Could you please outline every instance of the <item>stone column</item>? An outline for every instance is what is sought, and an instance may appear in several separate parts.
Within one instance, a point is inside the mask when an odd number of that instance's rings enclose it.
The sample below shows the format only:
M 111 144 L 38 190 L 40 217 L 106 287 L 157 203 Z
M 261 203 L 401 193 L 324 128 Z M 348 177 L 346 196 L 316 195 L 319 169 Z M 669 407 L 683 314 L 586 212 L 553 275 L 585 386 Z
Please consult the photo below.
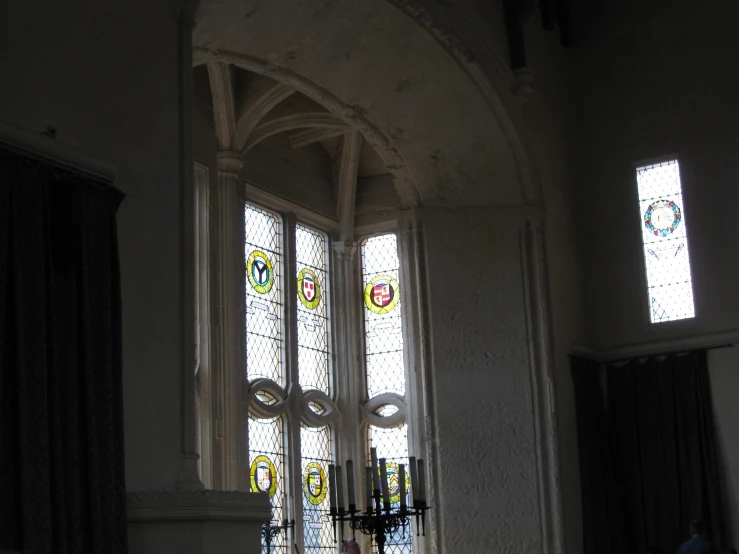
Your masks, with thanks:
M 247 385 L 245 370 L 245 306 L 244 229 L 244 206 L 239 172 L 243 164 L 241 157 L 236 151 L 220 151 L 217 160 L 217 185 L 211 196 L 212 280 L 212 309 L 211 336 L 213 343 L 213 399 L 216 445 L 213 454 L 213 487 L 225 490 L 248 490 L 248 464 L 246 431 L 247 409 L 244 402 Z

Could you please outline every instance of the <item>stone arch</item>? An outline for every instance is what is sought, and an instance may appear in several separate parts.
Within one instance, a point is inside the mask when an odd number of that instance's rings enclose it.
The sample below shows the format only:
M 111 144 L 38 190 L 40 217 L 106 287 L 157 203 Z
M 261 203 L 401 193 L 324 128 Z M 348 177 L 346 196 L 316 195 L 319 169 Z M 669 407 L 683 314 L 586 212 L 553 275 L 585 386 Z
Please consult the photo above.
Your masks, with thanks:
M 313 99 L 358 129 L 383 159 L 396 184 L 402 205 L 542 205 L 537 176 L 514 122 L 500 93 L 474 59 L 452 35 L 438 31 L 423 11 L 386 0 L 349 3 L 328 0 L 318 3 L 293 3 L 280 0 L 266 4 L 253 1 L 229 0 L 204 0 L 201 5 L 194 36 L 196 61 L 221 60 L 283 82 Z M 511 87 L 512 78 L 503 85 Z

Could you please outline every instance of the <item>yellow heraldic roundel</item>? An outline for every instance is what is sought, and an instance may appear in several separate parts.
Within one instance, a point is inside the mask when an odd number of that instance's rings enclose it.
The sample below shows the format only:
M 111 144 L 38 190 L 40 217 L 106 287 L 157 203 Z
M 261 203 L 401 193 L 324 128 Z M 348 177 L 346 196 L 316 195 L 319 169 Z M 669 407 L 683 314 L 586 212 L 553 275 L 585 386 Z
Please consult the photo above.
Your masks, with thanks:
M 393 504 L 400 502 L 400 471 L 399 464 L 392 462 L 387 462 L 386 466 L 389 486 L 388 487 L 390 495 L 390 502 Z M 409 473 L 407 471 L 405 477 L 405 489 L 407 495 L 411 484 L 410 483 Z M 381 474 L 378 470 L 378 475 L 381 479 Z
M 400 299 L 400 293 L 398 281 L 392 277 L 385 275 L 375 277 L 368 282 L 364 291 L 364 301 L 367 308 L 374 313 L 381 315 L 391 312 L 396 306 Z
M 303 268 L 298 275 L 298 295 L 301 302 L 305 307 L 311 310 L 316 309 L 320 302 L 321 298 L 321 288 L 318 277 L 311 269 Z
M 316 462 L 309 462 L 304 471 L 303 489 L 304 495 L 310 504 L 315 505 L 321 504 L 324 500 L 328 491 L 328 485 L 325 472 L 322 466 Z
M 266 456 L 260 455 L 254 459 L 250 467 L 250 478 L 251 490 L 254 492 L 262 492 L 267 493 L 270 499 L 274 496 L 277 488 L 278 477 L 276 469 L 272 461 Z
M 254 250 L 248 257 L 246 265 L 246 270 L 249 282 L 256 291 L 262 294 L 268 293 L 272 288 L 274 284 L 274 275 L 272 263 L 269 257 L 263 252 L 259 250 Z

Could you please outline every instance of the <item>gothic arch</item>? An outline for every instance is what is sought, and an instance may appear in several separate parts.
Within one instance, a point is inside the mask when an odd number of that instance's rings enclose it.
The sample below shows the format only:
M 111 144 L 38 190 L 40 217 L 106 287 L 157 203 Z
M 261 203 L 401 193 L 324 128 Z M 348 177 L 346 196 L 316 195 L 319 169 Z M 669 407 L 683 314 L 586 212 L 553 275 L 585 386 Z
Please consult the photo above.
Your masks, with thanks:
M 194 34 L 195 63 L 220 60 L 271 78 L 306 95 L 358 130 L 383 160 L 395 183 L 402 206 L 445 204 L 468 205 L 542 205 L 537 175 L 506 104 L 514 81 L 512 73 L 502 63 L 494 69 L 501 82 L 494 84 L 454 34 L 439 30 L 426 12 L 405 2 L 382 0 L 352 3 L 327 0 L 319 4 L 278 1 L 268 3 L 236 0 L 203 0 Z

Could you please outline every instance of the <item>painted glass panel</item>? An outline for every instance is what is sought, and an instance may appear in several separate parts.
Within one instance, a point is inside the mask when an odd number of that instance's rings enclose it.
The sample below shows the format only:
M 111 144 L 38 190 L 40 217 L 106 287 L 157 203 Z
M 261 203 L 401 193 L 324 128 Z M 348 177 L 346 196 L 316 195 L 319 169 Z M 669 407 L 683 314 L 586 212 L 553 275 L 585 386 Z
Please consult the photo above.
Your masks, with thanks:
M 296 243 L 298 311 L 297 315 L 298 329 L 298 359 L 299 379 L 302 387 L 308 389 L 318 389 L 330 395 L 330 347 L 329 326 L 328 239 L 326 235 L 298 224 L 296 231 Z
M 398 476 L 399 464 L 405 464 L 408 468 L 408 451 L 407 424 L 403 423 L 399 426 L 391 428 L 382 428 L 371 425 L 368 430 L 368 453 L 372 447 L 377 448 L 377 459 L 386 458 L 390 495 L 393 508 L 397 508 L 400 501 Z M 400 530 L 386 538 L 385 550 L 386 554 L 412 554 L 413 531 L 410 523 L 406 528 L 405 536 Z M 409 506 L 411 506 L 409 477 L 406 476 L 406 490 L 410 492 L 405 496 Z
M 273 525 L 281 524 L 287 513 L 286 506 L 285 457 L 283 420 L 279 418 L 269 419 L 258 419 L 250 416 L 248 430 L 249 436 L 250 490 L 254 492 L 261 492 L 269 495 L 273 510 L 272 521 Z M 283 531 L 274 539 L 271 548 L 271 552 L 277 554 L 287 554 L 287 540 Z M 266 547 L 263 541 L 262 550 L 266 553 Z
M 405 374 L 403 356 L 403 342 L 401 318 L 401 292 L 399 282 L 399 261 L 397 249 L 397 240 L 395 234 L 387 234 L 366 239 L 361 243 L 364 311 L 365 357 L 368 396 L 372 397 L 385 392 L 392 392 L 403 395 L 405 391 Z
M 328 465 L 332 463 L 330 431 L 328 427 L 313 428 L 302 425 L 301 430 L 301 456 L 304 544 L 306 554 L 325 554 L 335 551 L 332 526 L 329 516 L 328 475 Z
M 648 288 L 648 298 L 650 309 L 650 321 L 654 323 L 691 318 L 695 315 L 684 206 L 681 188 L 679 165 L 676 159 L 665 162 L 637 168 L 637 179 L 645 264 Z
M 251 380 L 258 378 L 269 378 L 284 387 L 283 351 L 282 290 L 282 237 L 279 216 L 254 206 L 247 204 L 245 208 L 246 305 L 246 350 L 247 378 Z

